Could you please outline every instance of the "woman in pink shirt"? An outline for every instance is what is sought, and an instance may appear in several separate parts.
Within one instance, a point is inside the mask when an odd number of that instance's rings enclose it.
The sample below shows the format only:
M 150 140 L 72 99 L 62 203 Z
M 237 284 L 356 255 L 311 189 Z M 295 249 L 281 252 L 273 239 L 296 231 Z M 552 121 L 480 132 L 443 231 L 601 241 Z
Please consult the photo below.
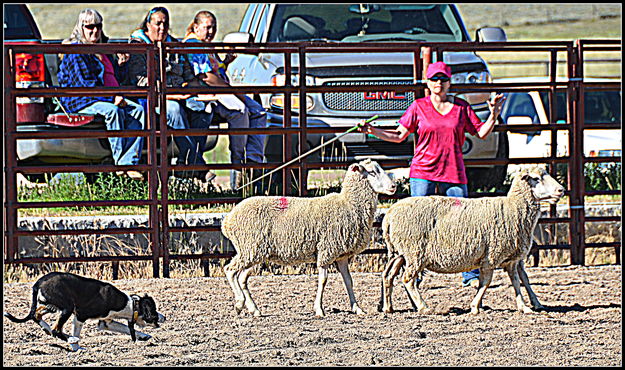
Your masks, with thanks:
M 440 194 L 456 197 L 468 197 L 467 180 L 463 158 L 462 149 L 466 132 L 481 139 L 485 139 L 492 131 L 505 99 L 501 93 L 488 103 L 491 114 L 484 123 L 480 120 L 467 102 L 459 98 L 447 95 L 450 88 L 451 70 L 444 62 L 437 62 L 429 65 L 426 73 L 428 89 L 431 95 L 415 100 L 398 121 L 398 127 L 391 130 L 374 127 L 362 121 L 360 132 L 374 135 L 380 139 L 392 142 L 402 142 L 414 131 L 417 139 L 414 156 L 410 168 L 410 184 L 411 196 L 424 196 L 436 194 L 437 186 Z M 465 286 L 474 284 L 473 281 L 477 282 L 478 270 L 462 274 Z

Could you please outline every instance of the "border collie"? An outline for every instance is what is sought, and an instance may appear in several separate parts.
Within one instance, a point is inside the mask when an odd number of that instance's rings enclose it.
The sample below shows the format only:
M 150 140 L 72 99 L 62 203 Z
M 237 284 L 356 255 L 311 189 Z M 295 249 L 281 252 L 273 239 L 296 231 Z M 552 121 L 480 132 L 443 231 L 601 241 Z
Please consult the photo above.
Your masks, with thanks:
M 81 330 L 85 322 L 90 319 L 99 320 L 98 329 L 111 331 L 130 335 L 133 341 L 140 340 L 148 340 L 151 336 L 133 329 L 135 324 L 141 327 L 148 325 L 158 328 L 160 323 L 165 322 L 165 317 L 156 310 L 156 305 L 153 299 L 146 295 L 142 297 L 135 295 L 127 295 L 109 283 L 64 272 L 51 272 L 40 278 L 33 286 L 31 310 L 27 316 L 21 319 L 16 318 L 8 313 L 4 313 L 5 317 L 14 322 L 21 323 L 32 320 L 41 326 L 46 333 L 69 343 L 73 351 L 83 348 L 78 345 Z M 41 318 L 48 313 L 52 313 L 61 312 L 55 324 L 52 328 Z M 63 326 L 74 313 L 72 336 L 63 333 Z M 127 326 L 113 319 L 123 319 L 129 321 Z

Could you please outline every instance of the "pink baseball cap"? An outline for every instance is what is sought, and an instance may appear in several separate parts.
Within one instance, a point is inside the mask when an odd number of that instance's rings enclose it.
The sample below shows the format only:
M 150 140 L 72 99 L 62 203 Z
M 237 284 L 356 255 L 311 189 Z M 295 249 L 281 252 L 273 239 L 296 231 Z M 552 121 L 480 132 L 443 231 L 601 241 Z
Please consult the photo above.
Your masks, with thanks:
M 451 78 L 451 68 L 443 62 L 434 62 L 436 63 L 429 64 L 427 69 L 426 76 L 428 79 L 432 77 L 436 74 L 438 73 L 442 73 L 449 78 Z

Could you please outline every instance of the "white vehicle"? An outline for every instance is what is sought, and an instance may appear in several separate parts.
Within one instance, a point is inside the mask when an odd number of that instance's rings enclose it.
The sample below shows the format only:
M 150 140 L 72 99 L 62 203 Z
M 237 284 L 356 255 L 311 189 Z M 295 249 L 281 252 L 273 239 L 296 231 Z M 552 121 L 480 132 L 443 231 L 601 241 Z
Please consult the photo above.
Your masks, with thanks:
M 509 125 L 522 124 L 549 124 L 548 91 L 530 91 L 528 92 L 516 92 L 506 93 L 506 100 L 502 108 L 501 116 L 504 122 Z M 621 91 L 594 90 L 586 89 L 584 93 L 584 124 L 603 123 L 621 123 Z M 510 158 L 547 157 L 551 155 L 551 130 L 524 132 L 508 132 Z M 583 151 L 585 156 L 621 156 L 621 130 L 607 129 L 584 129 Z M 557 106 L 555 123 L 566 123 L 566 91 L 559 89 L 556 93 Z M 569 155 L 568 146 L 568 130 L 557 130 L 557 157 Z M 546 77 L 529 77 L 527 78 L 508 78 L 496 79 L 497 83 L 537 83 L 549 81 Z M 589 78 L 584 82 L 612 82 L 616 80 L 607 79 Z

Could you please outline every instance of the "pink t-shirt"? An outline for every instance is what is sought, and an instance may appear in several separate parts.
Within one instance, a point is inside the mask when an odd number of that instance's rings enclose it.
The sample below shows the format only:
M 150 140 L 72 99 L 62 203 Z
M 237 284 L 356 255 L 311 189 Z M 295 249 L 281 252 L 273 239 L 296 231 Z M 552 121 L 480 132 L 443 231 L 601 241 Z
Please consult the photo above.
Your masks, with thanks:
M 458 98 L 453 98 L 453 106 L 449 113 L 443 115 L 435 109 L 429 97 L 422 97 L 413 102 L 400 119 L 399 123 L 408 129 L 411 133 L 416 132 L 416 140 L 415 153 L 411 164 L 410 177 L 433 181 L 463 184 L 467 183 L 462 151 L 461 149 L 465 140 L 465 131 L 475 136 L 483 123 L 478 117 L 467 102 Z
M 103 77 L 104 86 L 109 87 L 118 87 L 119 85 L 118 81 L 116 80 L 114 72 L 114 68 L 109 58 L 104 55 L 100 55 L 100 59 L 103 64 L 104 68 L 104 72 Z

